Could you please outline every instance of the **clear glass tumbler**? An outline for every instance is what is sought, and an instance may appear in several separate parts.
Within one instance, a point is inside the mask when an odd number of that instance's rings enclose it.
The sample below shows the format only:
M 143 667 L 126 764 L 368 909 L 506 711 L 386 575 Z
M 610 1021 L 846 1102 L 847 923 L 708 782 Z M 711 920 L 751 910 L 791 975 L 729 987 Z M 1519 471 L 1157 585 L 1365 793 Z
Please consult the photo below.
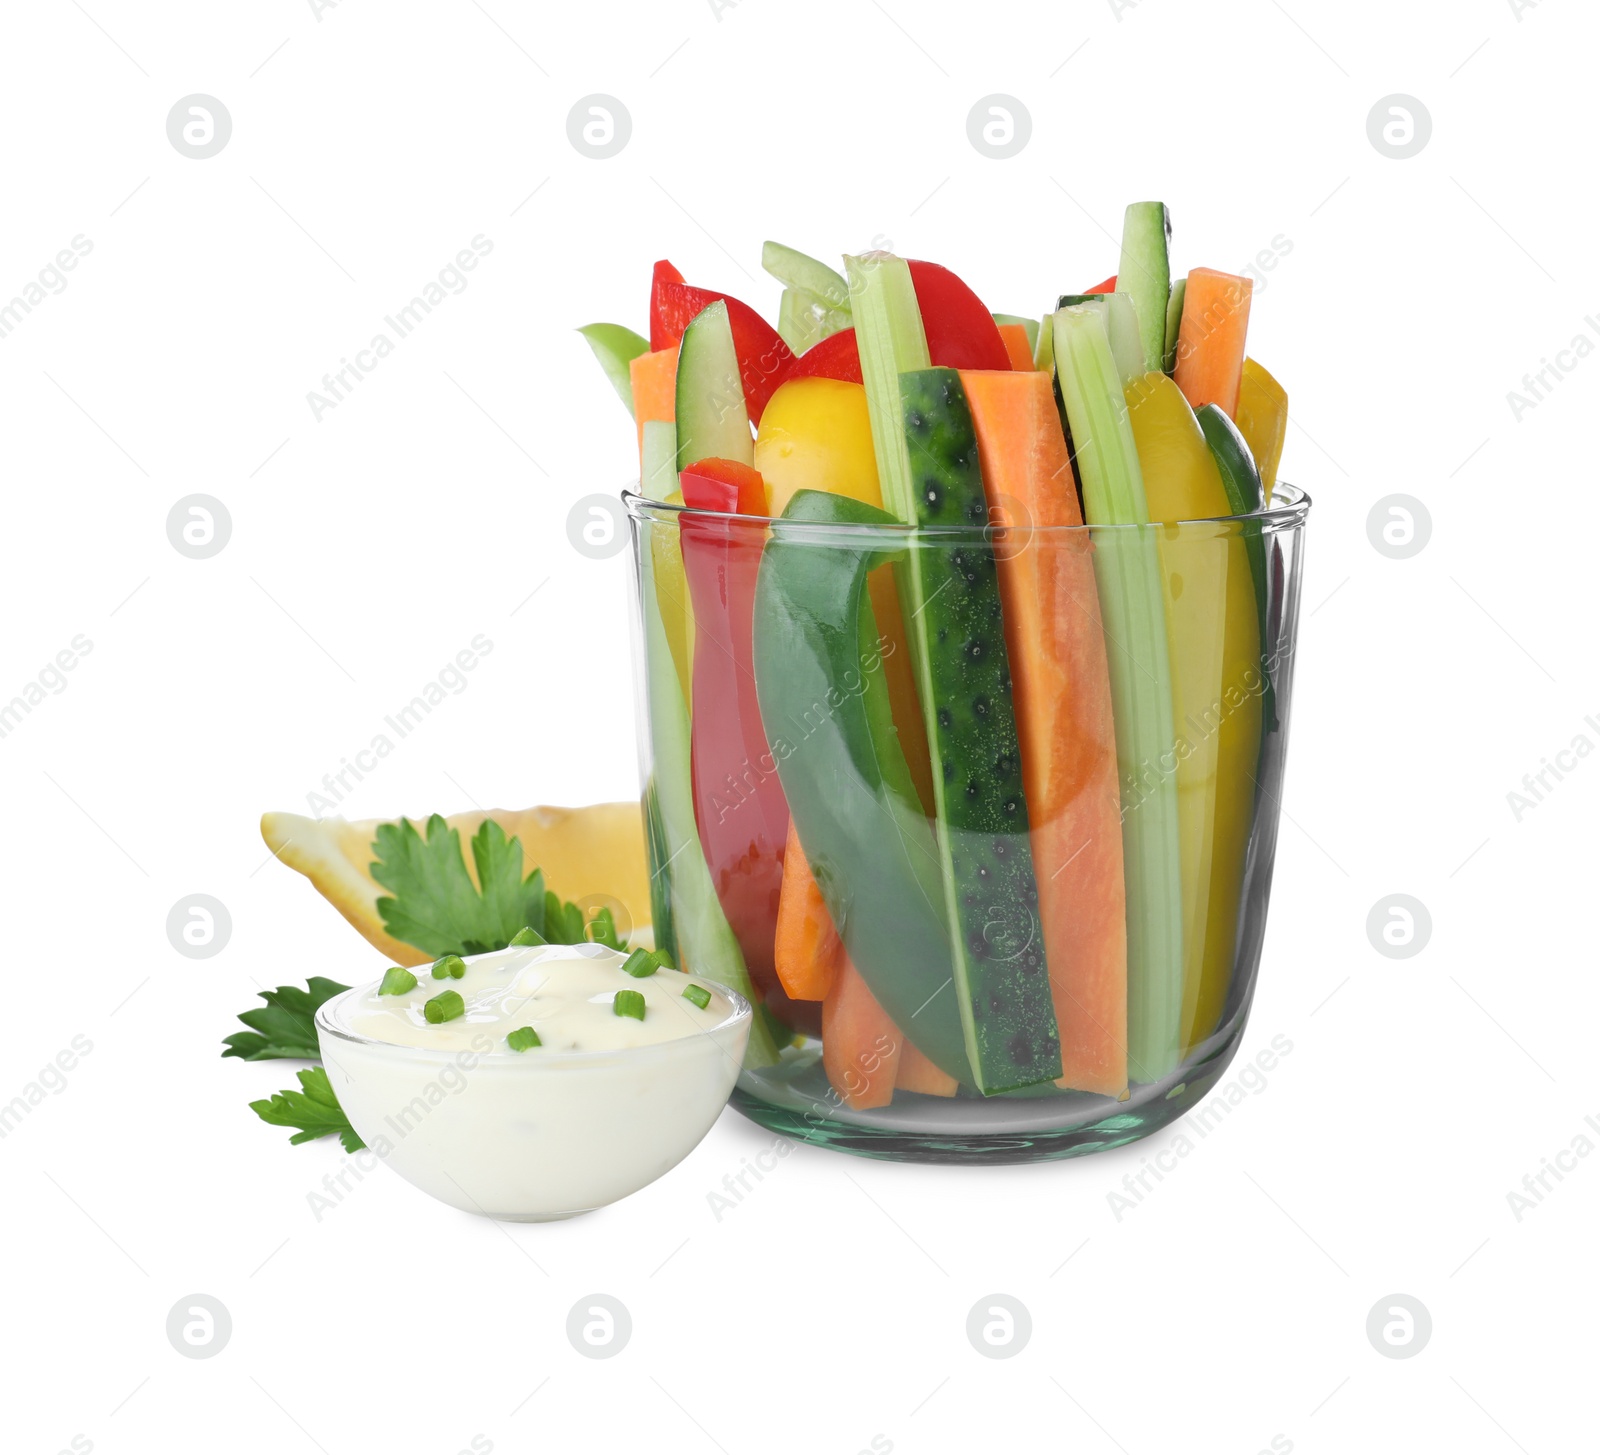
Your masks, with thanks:
M 939 1162 L 1024 1161 L 1109 1149 L 1153 1132 L 1203 1100 L 1236 1051 L 1248 1016 L 1265 928 L 1285 760 L 1308 496 L 1280 482 L 1267 509 L 1248 516 L 1145 526 L 1035 527 L 995 509 L 988 524 L 945 530 L 723 515 L 627 496 L 635 561 L 641 757 L 656 939 L 685 968 L 746 993 L 759 1012 L 732 1104 L 765 1128 L 865 1156 Z

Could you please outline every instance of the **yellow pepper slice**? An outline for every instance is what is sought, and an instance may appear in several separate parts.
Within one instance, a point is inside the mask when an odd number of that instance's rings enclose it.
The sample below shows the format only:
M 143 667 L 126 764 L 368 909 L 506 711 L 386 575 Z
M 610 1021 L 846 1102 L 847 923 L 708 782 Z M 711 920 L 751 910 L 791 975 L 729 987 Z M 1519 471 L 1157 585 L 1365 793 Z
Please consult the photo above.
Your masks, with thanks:
M 1151 373 L 1131 382 L 1125 391 L 1152 521 L 1172 526 L 1159 534 L 1174 701 L 1174 756 L 1178 791 L 1185 976 L 1181 1037 L 1184 1054 L 1216 1028 L 1231 981 L 1245 858 L 1253 816 L 1256 765 L 1260 742 L 1260 697 L 1247 684 L 1259 681 L 1259 639 L 1254 588 L 1243 538 L 1235 528 L 1174 524 L 1230 514 L 1222 479 L 1194 414 L 1176 384 L 1162 373 Z
M 1247 357 L 1243 366 L 1235 421 L 1251 450 L 1261 476 L 1266 503 L 1270 503 L 1285 440 L 1288 402 L 1286 392 L 1276 379 L 1256 361 Z

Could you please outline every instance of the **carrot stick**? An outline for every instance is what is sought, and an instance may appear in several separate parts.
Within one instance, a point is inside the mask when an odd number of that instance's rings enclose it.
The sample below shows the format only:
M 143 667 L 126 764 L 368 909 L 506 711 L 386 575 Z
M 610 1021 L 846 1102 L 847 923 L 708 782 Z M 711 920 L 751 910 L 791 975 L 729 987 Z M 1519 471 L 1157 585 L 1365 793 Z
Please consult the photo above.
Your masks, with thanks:
M 848 1107 L 859 1110 L 883 1107 L 893 1098 L 903 1038 L 846 955 L 822 1005 L 823 1064 L 830 1084 Z
M 649 420 L 671 421 L 675 419 L 676 380 L 678 346 L 673 346 L 636 356 L 629 365 L 642 470 L 644 424 Z
M 1188 275 L 1176 351 L 1175 380 L 1193 409 L 1214 402 L 1232 419 L 1236 414 L 1253 284 L 1252 280 L 1206 268 L 1195 268 Z
M 774 956 L 777 976 L 786 994 L 794 1000 L 824 1001 L 844 956 L 843 946 L 812 873 L 792 819 L 789 826 L 775 937 Z
M 1127 1088 L 1127 925 L 1119 789 L 1107 657 L 1090 542 L 1082 533 L 1026 534 L 1082 524 L 1070 463 L 1048 373 L 962 371 L 961 378 L 973 414 L 984 481 L 991 507 L 1023 519 L 1014 538 L 1009 530 L 997 541 L 1000 586 L 1039 896 L 1038 913 L 1060 1036 L 1064 1087 L 1119 1096 Z
M 1026 329 L 1020 324 L 999 324 L 998 328 L 1013 370 L 1021 370 L 1030 371 L 1034 369 L 1033 351 L 1028 342 Z
M 939 1068 L 920 1051 L 910 1039 L 906 1037 L 901 1044 L 899 1063 L 895 1081 L 895 1089 L 937 1096 L 949 1097 L 955 1094 L 958 1084 L 957 1080 Z

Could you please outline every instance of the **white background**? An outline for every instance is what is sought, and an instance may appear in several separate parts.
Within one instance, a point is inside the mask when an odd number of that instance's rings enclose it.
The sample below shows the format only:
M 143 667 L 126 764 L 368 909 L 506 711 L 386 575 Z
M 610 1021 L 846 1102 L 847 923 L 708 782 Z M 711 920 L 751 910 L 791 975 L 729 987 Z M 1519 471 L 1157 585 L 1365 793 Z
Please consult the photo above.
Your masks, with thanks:
M 1051 1448 L 1213 1452 L 1575 1449 L 1589 1425 L 1600 1157 L 1587 1157 L 1518 1222 L 1506 1196 L 1598 1116 L 1592 814 L 1600 763 L 1587 758 L 1518 822 L 1506 796 L 1600 714 L 1592 645 L 1595 360 L 1585 358 L 1519 422 L 1506 394 L 1594 322 L 1594 15 L 1575 3 L 1053 3 L 655 3 L 217 4 L 53 0 L 6 14 L 1 300 L 83 233 L 93 251 L 0 345 L 4 454 L 0 698 L 9 699 L 79 632 L 94 649 L 0 747 L 7 980 L 0 1101 L 81 1034 L 94 1050 L 2 1143 L 7 1451 L 291 1452 L 630 1449 L 743 1452 Z M 568 545 L 569 505 L 628 479 L 634 432 L 573 327 L 600 318 L 644 329 L 649 265 L 658 256 L 771 312 L 779 290 L 757 267 L 764 236 L 828 257 L 880 243 L 954 267 L 998 310 L 1028 314 L 1114 270 L 1122 205 L 1149 196 L 1171 205 L 1176 265 L 1239 268 L 1281 234 L 1293 247 L 1255 297 L 1251 350 L 1287 384 L 1293 420 L 1282 472 L 1314 495 L 1284 827 L 1259 993 L 1243 1056 L 1284 1035 L 1294 1048 L 1254 1094 L 1119 1221 L 1108 1198 L 1179 1130 L 1103 1157 L 982 1172 L 880 1164 L 798 1149 L 718 1221 L 708 1196 L 772 1140 L 731 1112 L 679 1170 L 627 1203 L 562 1226 L 503 1227 L 453 1212 L 377 1170 L 317 1221 L 307 1195 L 346 1160 L 332 1141 L 293 1149 L 245 1105 L 290 1081 L 290 1067 L 218 1060 L 218 1042 L 263 982 L 376 975 L 383 964 L 257 836 L 263 809 L 293 810 L 478 632 L 494 644 L 468 685 L 339 805 L 350 817 L 595 800 L 637 792 L 624 557 L 593 563 Z M 494 249 L 452 298 L 319 423 L 305 396 L 479 233 Z M 563 1332 L 569 1307 L 592 1291 L 623 1299 L 635 1332 L 616 1359 L 580 1359 Z M 214 960 L 182 959 L 164 933 L 169 907 L 198 891 L 228 905 L 233 938 Z M 228 1306 L 234 1334 L 215 1359 L 180 1359 L 163 1332 L 169 1308 L 198 1291 Z M 969 1308 L 998 1291 L 1028 1306 L 1033 1338 L 1014 1359 L 980 1359 L 964 1334 Z M 212 560 L 187 560 L 167 542 L 167 511 L 194 491 L 225 501 L 234 535 Z M 972 103 L 998 91 L 1027 105 L 1033 139 L 1014 160 L 983 158 L 965 135 Z M 1369 1308 L 1398 1291 L 1431 1311 L 1433 1338 L 1414 1359 L 1382 1359 L 1364 1332 Z M 1401 891 L 1432 911 L 1432 941 L 1411 960 L 1383 959 L 1367 940 L 1368 910 Z M 209 161 L 179 155 L 164 131 L 173 103 L 197 91 L 226 103 L 234 135 Z M 567 141 L 568 109 L 595 91 L 624 101 L 634 132 L 619 156 L 596 162 Z M 1396 491 L 1426 503 L 1433 535 L 1420 555 L 1392 561 L 1369 544 L 1368 511 Z M 1426 104 L 1434 134 L 1418 156 L 1397 162 L 1368 142 L 1368 111 L 1397 91 Z

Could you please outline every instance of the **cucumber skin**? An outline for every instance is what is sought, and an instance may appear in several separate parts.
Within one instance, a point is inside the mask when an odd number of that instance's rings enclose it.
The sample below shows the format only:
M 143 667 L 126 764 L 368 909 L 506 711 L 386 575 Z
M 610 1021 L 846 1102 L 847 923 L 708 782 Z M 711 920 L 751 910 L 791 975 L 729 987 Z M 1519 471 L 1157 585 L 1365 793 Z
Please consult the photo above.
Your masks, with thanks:
M 924 640 L 923 708 L 934 759 L 938 824 L 958 990 L 973 1072 L 982 1090 L 993 1093 L 1060 1077 L 1060 1044 L 1037 913 L 1037 894 L 995 554 L 991 546 L 964 541 L 958 544 L 921 543 L 914 547 L 919 602 L 915 628 Z M 901 374 L 900 383 L 918 526 L 982 531 L 989 519 L 972 416 L 956 370 L 934 368 Z
M 1195 413 L 1219 471 L 1233 514 L 1246 515 L 1264 510 L 1264 490 L 1259 471 L 1245 439 L 1231 419 L 1215 403 L 1208 403 Z M 1268 645 L 1269 607 L 1265 547 L 1259 522 L 1248 521 L 1241 527 L 1252 577 L 1258 613 L 1262 682 L 1262 737 L 1278 728 L 1272 673 L 1266 660 L 1271 650 Z

